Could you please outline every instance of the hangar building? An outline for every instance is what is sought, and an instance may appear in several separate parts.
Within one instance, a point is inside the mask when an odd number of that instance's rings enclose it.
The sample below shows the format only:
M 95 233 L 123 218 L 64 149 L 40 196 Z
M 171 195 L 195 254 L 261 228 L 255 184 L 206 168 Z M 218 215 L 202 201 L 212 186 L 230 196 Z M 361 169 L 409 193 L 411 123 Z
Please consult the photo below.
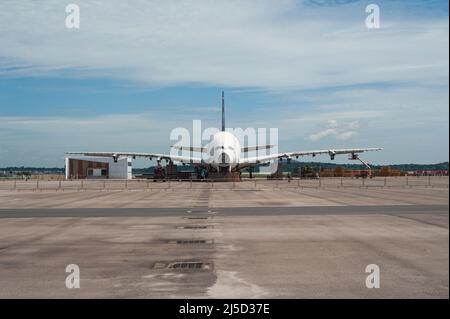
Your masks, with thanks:
M 80 157 L 65 157 L 65 178 L 68 179 L 132 179 L 132 158 L 124 157 L 119 157 L 116 163 L 113 158 L 101 157 L 87 157 L 84 156 Z

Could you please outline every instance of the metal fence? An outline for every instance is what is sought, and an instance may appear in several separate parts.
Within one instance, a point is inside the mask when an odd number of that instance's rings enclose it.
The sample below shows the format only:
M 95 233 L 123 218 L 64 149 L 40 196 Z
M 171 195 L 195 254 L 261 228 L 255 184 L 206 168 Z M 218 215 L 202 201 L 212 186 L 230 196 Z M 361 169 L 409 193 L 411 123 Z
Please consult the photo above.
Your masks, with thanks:
M 277 180 L 257 179 L 245 179 L 239 182 L 222 182 L 210 180 L 176 180 L 158 181 L 138 179 L 130 180 L 69 180 L 65 181 L 21 180 L 6 180 L 0 181 L 0 190 L 21 191 L 78 191 L 101 190 L 108 191 L 141 190 L 145 191 L 162 190 L 167 190 L 174 191 L 184 189 L 199 189 L 226 190 L 253 190 L 276 189 L 301 188 L 370 188 L 374 187 L 383 188 L 412 188 L 416 187 L 435 188 L 449 188 L 449 180 L 448 176 L 420 176 L 416 177 L 404 176 L 402 177 L 349 178 L 343 177 L 332 177 L 313 179 L 283 179 Z

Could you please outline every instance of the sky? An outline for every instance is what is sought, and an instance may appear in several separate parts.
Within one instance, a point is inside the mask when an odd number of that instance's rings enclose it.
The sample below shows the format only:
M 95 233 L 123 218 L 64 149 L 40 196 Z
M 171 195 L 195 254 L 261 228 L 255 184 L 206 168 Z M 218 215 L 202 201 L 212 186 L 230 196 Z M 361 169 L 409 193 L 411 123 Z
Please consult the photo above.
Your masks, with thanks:
M 119 151 L 169 153 L 171 130 L 177 127 L 192 129 L 193 120 L 202 120 L 202 127 L 220 127 L 220 93 L 226 91 L 226 127 L 278 128 L 278 150 L 283 151 L 359 147 L 384 147 L 382 152 L 364 154 L 364 159 L 374 164 L 433 163 L 449 161 L 449 36 L 448 1 L 262 0 L 183 0 L 173 1 L 67 0 L 1 0 L 0 5 L 0 167 L 13 166 L 63 167 L 65 151 Z M 366 5 L 376 3 L 380 9 L 380 29 L 369 29 L 366 25 Z M 66 28 L 66 5 L 76 3 L 80 9 L 80 29 Z M 138 160 L 135 167 L 149 166 L 151 162 Z M 335 158 L 338 163 L 348 162 L 344 156 Z M 330 158 L 323 156 L 313 160 L 329 162 Z

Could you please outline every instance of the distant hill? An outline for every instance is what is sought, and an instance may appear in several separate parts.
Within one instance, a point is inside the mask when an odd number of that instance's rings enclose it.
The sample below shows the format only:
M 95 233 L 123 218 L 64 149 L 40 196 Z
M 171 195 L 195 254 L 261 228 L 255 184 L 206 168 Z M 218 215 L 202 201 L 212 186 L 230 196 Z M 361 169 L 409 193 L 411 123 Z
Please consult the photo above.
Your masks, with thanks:
M 361 164 L 341 164 L 331 163 L 309 162 L 302 162 L 293 160 L 288 164 L 286 160 L 282 161 L 283 171 L 290 171 L 295 170 L 302 166 L 308 166 L 311 168 L 317 168 L 332 169 L 338 167 L 349 169 L 364 169 L 365 167 Z M 379 169 L 384 166 L 389 166 L 394 169 L 402 171 L 429 170 L 449 170 L 449 162 L 442 162 L 444 163 L 430 164 L 404 164 L 382 165 L 370 165 L 374 170 Z M 0 168 L 0 172 L 27 172 L 31 174 L 64 174 L 64 168 L 52 167 L 54 168 L 38 167 L 6 167 L 4 168 Z M 153 172 L 154 166 L 146 168 L 133 168 L 133 174 L 152 174 Z M 189 171 L 194 171 L 193 167 L 189 165 L 182 166 L 178 166 L 178 170 Z M 258 169 L 254 170 L 258 172 Z
M 35 173 L 43 173 L 54 174 L 63 173 L 65 172 L 65 168 L 56 168 L 36 167 L 3 167 L 5 168 L 0 168 L 0 172 L 27 172 L 32 174 Z
M 312 168 L 316 168 L 333 169 L 337 167 L 341 167 L 347 169 L 352 169 L 356 170 L 361 169 L 365 169 L 364 165 L 360 164 L 343 164 L 329 163 L 307 162 L 301 162 L 292 160 L 290 164 L 285 161 L 282 162 L 284 172 L 285 171 L 291 171 L 296 169 L 301 166 L 308 166 Z M 442 162 L 444 163 L 430 164 L 404 164 L 382 165 L 371 165 L 372 169 L 377 170 L 384 166 L 388 166 L 396 170 L 404 171 L 429 170 L 449 170 L 449 162 Z
M 337 167 L 342 167 L 348 169 L 352 169 L 357 170 L 366 168 L 361 164 L 341 164 L 331 163 L 309 162 L 303 162 L 292 160 L 289 164 L 285 159 L 282 163 L 283 167 L 283 171 L 288 172 L 298 169 L 298 167 L 308 166 L 311 168 L 317 169 L 321 168 L 326 169 L 333 169 Z M 372 169 L 379 169 L 384 166 L 389 166 L 394 169 L 402 171 L 431 170 L 449 170 L 449 162 L 442 162 L 444 163 L 430 164 L 405 164 L 383 165 L 371 165 Z M 152 174 L 155 167 L 152 166 L 147 168 L 133 168 L 133 174 Z M 189 171 L 194 171 L 193 167 L 189 165 L 183 166 L 178 166 L 178 170 Z M 254 171 L 256 172 L 260 170 L 257 168 Z

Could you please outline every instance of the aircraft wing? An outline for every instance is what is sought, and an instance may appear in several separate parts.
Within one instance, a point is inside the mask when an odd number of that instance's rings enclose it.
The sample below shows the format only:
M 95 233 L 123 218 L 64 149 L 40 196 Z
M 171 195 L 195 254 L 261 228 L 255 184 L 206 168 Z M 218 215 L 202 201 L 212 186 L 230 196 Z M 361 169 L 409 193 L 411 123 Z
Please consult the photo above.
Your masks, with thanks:
M 197 157 L 177 156 L 168 155 L 164 154 L 152 153 L 145 153 L 123 152 L 67 152 L 66 155 L 80 155 L 96 157 L 111 157 L 116 160 L 120 157 L 128 157 L 137 158 L 137 157 L 153 159 L 154 158 L 164 160 L 169 160 L 184 163 L 191 163 L 198 164 L 202 163 L 202 159 Z
M 314 156 L 322 154 L 328 154 L 333 161 L 335 155 L 346 154 L 350 154 L 354 156 L 356 154 L 371 151 L 378 151 L 383 149 L 381 148 L 351 148 L 349 149 L 340 149 L 318 150 L 308 151 L 290 152 L 274 154 L 245 158 L 242 158 L 239 163 L 240 168 L 261 164 L 277 159 L 281 159 L 285 158 L 290 159 L 293 157 L 306 156 Z

